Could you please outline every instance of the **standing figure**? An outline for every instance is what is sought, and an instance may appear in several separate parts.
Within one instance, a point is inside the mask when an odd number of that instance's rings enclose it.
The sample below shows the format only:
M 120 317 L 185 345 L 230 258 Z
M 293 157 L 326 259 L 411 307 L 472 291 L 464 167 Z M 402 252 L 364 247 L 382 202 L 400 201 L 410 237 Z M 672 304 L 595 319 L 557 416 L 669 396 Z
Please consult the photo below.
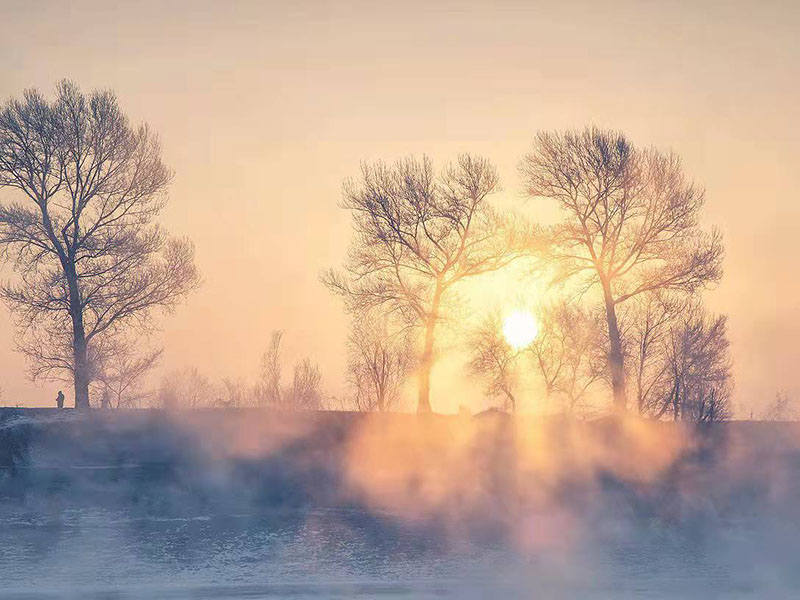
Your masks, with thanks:
M 56 400 L 57 405 L 58 409 L 63 409 L 65 397 L 63 391 L 59 390 Z

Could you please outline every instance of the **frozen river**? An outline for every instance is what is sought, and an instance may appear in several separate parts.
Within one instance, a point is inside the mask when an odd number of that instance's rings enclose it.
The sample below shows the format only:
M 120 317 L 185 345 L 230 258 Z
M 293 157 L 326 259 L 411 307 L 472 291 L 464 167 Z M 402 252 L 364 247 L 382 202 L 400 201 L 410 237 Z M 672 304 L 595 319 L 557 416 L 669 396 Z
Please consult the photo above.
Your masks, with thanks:
M 606 525 L 566 547 L 554 538 L 552 547 L 514 549 L 491 535 L 465 540 L 431 533 L 429 528 L 398 520 L 389 515 L 378 517 L 357 511 L 290 511 L 256 515 L 228 515 L 181 517 L 128 516 L 118 513 L 61 510 L 49 514 L 4 512 L 0 528 L 0 598 L 86 598 L 109 599 L 144 598 L 488 598 L 800 598 L 800 545 L 796 526 L 783 523 L 779 526 L 716 523 L 713 528 L 671 527 L 656 523 Z

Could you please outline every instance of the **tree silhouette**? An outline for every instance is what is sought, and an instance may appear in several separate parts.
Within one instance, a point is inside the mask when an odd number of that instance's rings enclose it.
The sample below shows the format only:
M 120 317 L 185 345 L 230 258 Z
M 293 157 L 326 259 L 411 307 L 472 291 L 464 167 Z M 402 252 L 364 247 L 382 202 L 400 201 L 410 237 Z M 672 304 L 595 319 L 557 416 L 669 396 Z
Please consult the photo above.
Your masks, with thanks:
M 297 362 L 294 367 L 291 385 L 284 386 L 282 380 L 281 344 L 283 337 L 283 331 L 273 331 L 269 346 L 262 355 L 259 379 L 255 387 L 255 395 L 258 404 L 282 409 L 297 410 L 316 410 L 322 408 L 324 399 L 321 388 L 321 374 L 318 366 L 306 357 Z
M 655 420 L 670 418 L 674 420 L 705 421 L 724 420 L 731 415 L 730 397 L 732 389 L 732 380 L 726 315 L 708 315 L 699 296 L 685 296 L 662 292 L 644 294 L 636 298 L 621 315 L 627 370 L 632 380 L 636 396 L 636 409 L 641 416 Z
M 217 403 L 218 394 L 214 384 L 195 367 L 170 371 L 162 376 L 160 385 L 157 394 L 157 405 L 161 408 L 169 410 L 210 407 Z
M 277 330 L 272 332 L 269 345 L 262 355 L 258 382 L 256 386 L 256 396 L 258 404 L 279 407 L 283 404 L 281 353 L 281 344 L 283 336 L 283 331 Z
M 33 378 L 69 373 L 74 381 L 76 409 L 89 407 L 89 385 L 92 378 L 91 348 L 131 327 L 150 328 L 156 309 L 169 310 L 199 284 L 192 245 L 186 240 L 171 238 L 153 221 L 167 200 L 165 193 L 172 174 L 162 162 L 159 142 L 146 125 L 132 127 L 110 91 L 96 91 L 84 96 L 75 84 L 65 81 L 58 86 L 55 100 L 49 103 L 37 90 L 26 91 L 22 100 L 12 99 L 0 110 L 0 187 L 17 193 L 0 205 L 0 247 L 12 260 L 20 281 L 2 286 L 1 295 L 14 313 L 19 333 L 18 347 L 30 358 Z
M 292 383 L 291 387 L 287 391 L 286 398 L 286 402 L 291 409 L 310 410 L 320 410 L 323 406 L 323 397 L 321 389 L 321 374 L 318 365 L 314 363 L 307 357 L 301 360 L 295 365 Z
M 384 412 L 396 407 L 400 397 L 400 389 L 405 380 L 411 360 L 411 352 L 409 341 L 405 332 L 391 334 L 388 319 L 379 317 L 369 312 L 354 317 L 348 342 L 348 371 L 350 383 L 355 393 L 355 405 L 358 410 Z
M 486 392 L 492 397 L 500 396 L 509 412 L 515 415 L 517 408 L 517 390 L 518 376 L 516 365 L 520 352 L 513 349 L 504 338 L 502 331 L 502 321 L 498 313 L 493 313 L 482 323 L 478 327 L 469 338 L 472 353 L 469 365 L 470 371 L 484 379 L 486 384 Z
M 670 376 L 670 389 L 661 414 L 671 412 L 673 419 L 703 422 L 725 420 L 731 416 L 730 396 L 732 391 L 731 362 L 727 332 L 727 317 L 723 315 L 709 315 L 699 300 L 695 300 L 687 305 L 670 332 L 667 344 L 667 363 Z
M 539 333 L 529 349 L 533 360 L 543 379 L 548 397 L 562 399 L 565 412 L 574 413 L 585 397 L 591 386 L 605 375 L 602 353 L 605 347 L 596 312 L 583 308 L 568 300 L 561 300 L 542 308 L 539 319 L 541 324 Z
M 723 251 L 721 236 L 716 230 L 707 235 L 698 227 L 698 214 L 704 202 L 704 191 L 685 179 L 679 157 L 652 148 L 636 149 L 622 133 L 591 128 L 560 133 L 541 132 L 535 138 L 532 151 L 521 160 L 519 167 L 528 195 L 553 199 L 568 217 L 552 230 L 552 255 L 560 264 L 564 277 L 581 276 L 587 287 L 598 285 L 602 293 L 609 339 L 608 362 L 616 410 L 626 409 L 626 383 L 622 344 L 617 312 L 620 305 L 638 295 L 659 290 L 694 291 L 721 278 Z
M 761 416 L 761 420 L 770 421 L 797 421 L 800 417 L 800 412 L 793 399 L 785 390 L 777 390 L 775 396 L 774 401 L 768 405 Z
M 418 412 L 430 412 L 430 383 L 436 327 L 442 316 L 443 301 L 457 283 L 467 278 L 499 269 L 522 254 L 519 231 L 510 220 L 500 218 L 488 202 L 488 197 L 500 188 L 496 169 L 485 159 L 463 154 L 437 176 L 428 157 L 404 159 L 391 166 L 382 163 L 363 165 L 360 179 L 345 181 L 343 207 L 352 212 L 354 234 L 343 274 L 330 270 L 321 277 L 330 289 L 344 298 L 347 309 L 354 314 L 379 306 L 403 319 L 409 326 L 423 330 L 423 347 L 419 364 Z
M 621 315 L 621 331 L 626 360 L 626 370 L 632 383 L 636 413 L 644 417 L 657 418 L 664 414 L 665 399 L 669 396 L 671 383 L 668 359 L 668 341 L 672 330 L 676 325 L 678 316 L 686 305 L 686 301 L 668 293 L 650 292 L 639 296 L 629 303 Z
M 160 349 L 138 352 L 134 344 L 122 342 L 115 340 L 114 348 L 103 355 L 100 365 L 96 369 L 94 379 L 99 386 L 100 392 L 105 400 L 106 408 L 133 408 L 146 404 L 150 398 L 151 394 L 143 390 L 144 379 L 160 359 L 164 351 Z

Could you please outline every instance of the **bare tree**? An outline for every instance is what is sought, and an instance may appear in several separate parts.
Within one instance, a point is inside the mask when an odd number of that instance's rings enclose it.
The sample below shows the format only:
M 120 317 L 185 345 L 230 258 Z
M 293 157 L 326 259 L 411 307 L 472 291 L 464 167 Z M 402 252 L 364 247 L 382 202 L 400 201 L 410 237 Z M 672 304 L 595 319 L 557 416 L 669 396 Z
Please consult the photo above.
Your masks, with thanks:
M 653 419 L 671 418 L 675 420 L 704 421 L 723 420 L 731 415 L 730 397 L 732 390 L 731 366 L 727 330 L 727 319 L 724 315 L 712 316 L 708 314 L 699 297 L 683 297 L 669 293 L 651 293 L 641 295 L 622 312 L 623 336 L 627 370 L 635 384 L 637 407 L 639 415 Z
M 730 398 L 732 390 L 731 363 L 727 330 L 727 317 L 723 315 L 712 316 L 707 313 L 699 300 L 695 300 L 687 308 L 670 332 L 667 344 L 667 360 L 670 376 L 670 387 L 660 415 L 671 412 L 672 419 L 703 422 L 725 420 L 731 416 Z
M 302 359 L 295 365 L 291 384 L 285 388 L 282 381 L 281 346 L 283 331 L 274 331 L 269 346 L 262 356 L 261 372 L 255 389 L 255 393 L 258 403 L 276 408 L 311 410 L 322 409 L 324 402 L 323 394 L 320 388 L 321 380 L 321 374 L 317 365 L 308 358 Z
M 588 128 L 582 131 L 559 133 L 541 132 L 536 136 L 532 151 L 521 160 L 519 168 L 529 195 L 554 199 L 568 218 L 553 230 L 553 256 L 560 262 L 565 276 L 581 275 L 588 287 L 598 285 L 602 293 L 609 339 L 608 362 L 616 410 L 626 409 L 626 383 L 621 335 L 617 318 L 618 306 L 640 294 L 662 290 L 695 291 L 721 278 L 723 247 L 719 232 L 703 233 L 698 226 L 698 214 L 704 203 L 704 191 L 685 179 L 680 159 L 676 155 L 651 148 L 636 149 L 622 133 Z
M 502 397 L 507 408 L 513 415 L 517 411 L 517 396 L 518 374 L 515 367 L 520 353 L 512 348 L 505 339 L 502 332 L 502 321 L 497 313 L 489 316 L 470 337 L 470 345 L 472 349 L 472 355 L 469 367 L 472 373 L 481 377 L 486 380 L 486 392 L 492 397 Z
M 243 378 L 224 378 L 220 387 L 220 393 L 219 404 L 223 407 L 230 407 L 235 408 L 247 406 L 250 400 L 252 389 Z
M 633 300 L 621 316 L 623 344 L 627 371 L 634 387 L 637 414 L 644 417 L 656 417 L 664 413 L 664 400 L 669 394 L 669 390 L 672 385 L 668 357 L 668 342 L 673 328 L 683 309 L 687 306 L 686 301 L 664 292 L 652 292 L 641 295 Z
M 286 395 L 286 404 L 293 409 L 310 410 L 320 410 L 323 406 L 323 396 L 320 388 L 321 378 L 321 374 L 317 365 L 311 362 L 310 358 L 305 358 L 295 365 L 293 380 L 291 387 Z
M 276 407 L 283 405 L 283 391 L 281 381 L 281 359 L 280 348 L 283 335 L 283 331 L 279 330 L 272 332 L 270 343 L 262 356 L 259 380 L 256 386 L 256 397 L 259 404 Z
M 569 301 L 562 300 L 543 308 L 540 313 L 540 331 L 530 348 L 531 355 L 543 379 L 548 396 L 562 399 L 566 412 L 575 412 L 594 383 L 602 378 L 605 373 L 603 357 L 604 346 L 596 313 L 582 308 Z
M 437 176 L 428 157 L 405 159 L 391 166 L 381 163 L 362 166 L 361 178 L 345 182 L 343 207 L 351 211 L 355 233 L 343 274 L 331 271 L 324 274 L 321 280 L 332 290 L 343 297 L 348 311 L 357 314 L 374 307 L 382 306 L 390 313 L 397 314 L 412 328 L 424 330 L 423 348 L 420 359 L 418 393 L 418 412 L 430 412 L 430 384 L 436 327 L 442 316 L 443 302 L 453 287 L 466 278 L 499 269 L 520 255 L 519 235 L 509 221 L 502 220 L 488 203 L 488 197 L 499 189 L 499 180 L 495 169 L 486 159 L 461 154 L 455 164 L 449 165 Z
M 404 332 L 390 333 L 389 325 L 386 318 L 378 318 L 369 311 L 354 318 L 348 342 L 348 372 L 350 384 L 354 391 L 354 402 L 357 410 L 385 412 L 395 407 L 399 401 L 401 388 L 405 380 L 411 361 L 411 350 L 408 338 Z
M 49 102 L 36 90 L 27 90 L 21 100 L 11 99 L 0 111 L 0 187 L 17 193 L 0 205 L 0 248 L 12 259 L 20 281 L 4 285 L 0 294 L 14 313 L 20 337 L 18 347 L 30 357 L 33 377 L 47 377 L 67 373 L 74 379 L 76 408 L 88 408 L 92 345 L 132 327 L 146 328 L 152 325 L 155 309 L 169 310 L 199 284 L 192 245 L 186 240 L 170 238 L 154 221 L 166 201 L 166 189 L 172 175 L 162 161 L 158 140 L 146 125 L 131 126 L 113 93 L 99 90 L 85 96 L 75 84 L 65 81 L 58 86 L 55 101 Z
M 762 420 L 769 421 L 796 421 L 800 419 L 800 412 L 796 404 L 786 391 L 782 390 L 777 390 L 774 401 L 766 408 L 762 416 Z
M 104 358 L 95 378 L 104 401 L 105 408 L 129 408 L 138 407 L 148 403 L 152 394 L 143 390 L 144 380 L 162 356 L 162 350 L 158 349 L 139 354 L 135 352 L 130 344 L 122 344 L 112 353 L 108 353 Z
M 218 396 L 216 388 L 207 377 L 201 374 L 196 367 L 172 371 L 163 376 L 158 392 L 158 401 L 161 408 L 168 409 L 198 408 L 214 406 L 217 402 Z

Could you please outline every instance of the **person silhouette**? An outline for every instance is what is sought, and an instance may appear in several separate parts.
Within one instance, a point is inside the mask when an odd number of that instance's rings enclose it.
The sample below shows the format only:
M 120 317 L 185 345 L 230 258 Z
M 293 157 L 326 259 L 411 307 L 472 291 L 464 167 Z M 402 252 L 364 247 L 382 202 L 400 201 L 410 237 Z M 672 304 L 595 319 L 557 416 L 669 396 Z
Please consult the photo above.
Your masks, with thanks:
M 59 409 L 63 409 L 65 397 L 63 391 L 59 390 L 58 393 L 56 400 L 57 406 Z

